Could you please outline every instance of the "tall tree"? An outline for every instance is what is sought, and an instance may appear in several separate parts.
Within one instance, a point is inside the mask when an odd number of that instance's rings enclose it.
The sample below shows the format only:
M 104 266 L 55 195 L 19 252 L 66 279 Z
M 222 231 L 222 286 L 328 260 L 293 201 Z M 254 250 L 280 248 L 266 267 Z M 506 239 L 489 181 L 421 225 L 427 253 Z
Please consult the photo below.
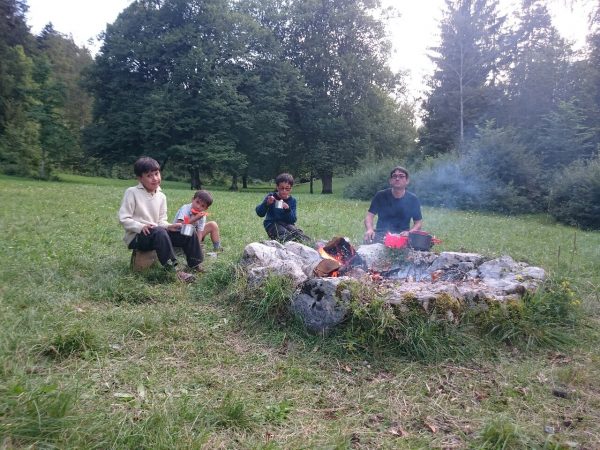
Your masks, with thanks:
M 17 100 L 11 97 L 11 91 L 13 82 L 12 75 L 9 70 L 11 67 L 12 59 L 18 57 L 14 50 L 16 46 L 21 46 L 24 54 L 28 53 L 32 46 L 32 38 L 27 27 L 25 15 L 28 9 L 25 1 L 19 0 L 0 0 L 0 135 L 4 132 L 7 119 L 7 108 Z
M 436 67 L 434 74 L 429 81 L 431 92 L 422 106 L 425 112 L 424 123 L 420 138 L 421 145 L 425 153 L 432 155 L 446 152 L 458 146 L 464 141 L 466 133 L 474 132 L 476 126 L 489 118 L 498 92 L 496 88 L 498 74 L 507 62 L 506 51 L 506 41 L 502 28 L 506 18 L 498 13 L 498 0 L 446 0 L 447 10 L 440 26 L 441 42 L 439 46 L 431 49 L 434 53 L 431 57 Z
M 560 102 L 568 100 L 566 97 L 569 80 L 570 60 L 572 53 L 569 46 L 552 24 L 550 15 L 544 2 L 537 0 L 524 0 L 517 15 L 518 25 L 512 37 L 514 41 L 512 63 L 505 89 L 507 93 L 505 113 L 507 117 L 500 117 L 499 125 L 514 125 L 522 130 L 522 135 L 528 141 L 535 138 L 535 131 L 540 123 L 541 118 L 557 108 Z
M 307 0 L 290 2 L 286 44 L 287 55 L 294 66 L 299 69 L 310 92 L 305 108 L 297 117 L 298 121 L 295 125 L 299 132 L 304 163 L 308 168 L 319 173 L 323 183 L 323 193 L 332 193 L 331 181 L 334 172 L 356 167 L 357 161 L 369 150 L 363 146 L 364 131 L 368 128 L 362 120 L 369 116 L 371 92 L 380 89 L 384 92 L 393 92 L 399 85 L 399 79 L 393 75 L 386 64 L 389 48 L 383 24 L 374 17 L 373 11 L 380 6 L 378 0 Z
M 39 135 L 40 131 L 40 126 L 33 116 L 33 110 L 40 103 L 36 98 L 38 87 L 33 78 L 34 66 L 32 59 L 26 55 L 22 46 L 18 45 L 7 49 L 2 65 L 8 76 L 3 80 L 2 91 L 3 110 L 2 119 L 2 131 L 0 135 L 0 166 L 5 173 L 24 176 L 36 176 L 40 159 Z
M 96 97 L 93 125 L 86 131 L 88 150 L 106 160 L 122 160 L 130 159 L 142 153 L 151 152 L 164 163 L 171 158 L 185 164 L 193 176 L 208 166 L 225 170 L 234 165 L 244 164 L 243 155 L 236 151 L 235 127 L 245 106 L 245 99 L 238 94 L 240 66 L 244 64 L 244 52 L 243 31 L 236 27 L 237 23 L 225 0 L 139 0 L 132 3 L 106 31 L 105 42 L 90 73 L 90 86 Z
M 593 134 L 593 141 L 596 147 L 596 151 L 600 153 L 600 2 L 596 2 L 596 7 L 590 19 L 590 32 L 587 38 L 588 49 L 589 49 L 588 57 L 584 62 L 580 62 L 578 66 L 582 75 L 574 84 L 576 88 L 576 92 L 575 96 L 578 105 L 582 110 L 585 117 L 585 123 L 587 127 Z
M 71 129 L 78 131 L 90 123 L 92 110 L 92 98 L 84 88 L 81 82 L 82 74 L 89 69 L 93 62 L 93 58 L 87 48 L 82 48 L 75 44 L 72 38 L 56 31 L 51 23 L 48 23 L 37 37 L 37 46 L 41 52 L 49 61 L 53 75 L 57 81 L 63 85 L 65 89 L 64 109 L 66 118 Z

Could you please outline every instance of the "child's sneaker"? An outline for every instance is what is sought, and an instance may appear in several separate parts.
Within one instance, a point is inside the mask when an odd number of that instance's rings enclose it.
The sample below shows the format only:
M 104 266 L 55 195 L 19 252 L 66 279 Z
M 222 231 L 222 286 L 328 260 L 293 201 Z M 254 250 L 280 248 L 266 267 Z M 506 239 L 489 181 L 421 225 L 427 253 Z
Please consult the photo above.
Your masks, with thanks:
M 200 264 L 198 264 L 198 265 L 189 269 L 192 273 L 199 274 L 205 273 L 206 269 Z
M 190 273 L 185 272 L 181 271 L 177 271 L 177 278 L 181 281 L 185 283 L 192 283 L 196 280 L 196 276 Z

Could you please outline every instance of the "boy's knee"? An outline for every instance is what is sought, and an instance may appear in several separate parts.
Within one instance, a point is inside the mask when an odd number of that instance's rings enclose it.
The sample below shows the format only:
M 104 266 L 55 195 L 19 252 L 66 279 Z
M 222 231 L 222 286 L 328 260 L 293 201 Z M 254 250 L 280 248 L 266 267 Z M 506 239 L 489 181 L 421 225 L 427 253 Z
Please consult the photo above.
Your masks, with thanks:
M 154 234 L 155 232 L 156 236 L 164 237 L 168 237 L 168 232 L 166 228 L 162 227 L 155 227 L 154 230 Z

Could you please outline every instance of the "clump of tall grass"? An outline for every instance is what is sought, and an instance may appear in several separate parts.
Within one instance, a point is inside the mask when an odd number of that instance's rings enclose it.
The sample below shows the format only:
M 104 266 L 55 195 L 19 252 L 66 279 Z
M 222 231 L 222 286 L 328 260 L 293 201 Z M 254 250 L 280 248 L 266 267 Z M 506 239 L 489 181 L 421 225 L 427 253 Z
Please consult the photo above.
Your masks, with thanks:
M 175 282 L 175 273 L 164 270 L 161 266 L 156 268 L 151 268 L 139 273 L 133 273 L 123 274 L 115 279 L 113 278 L 100 279 L 93 285 L 90 288 L 89 296 L 91 300 L 111 302 L 117 304 L 136 304 L 151 303 L 156 301 L 161 298 L 160 288 L 160 284 L 164 282 Z
M 243 276 L 243 272 L 239 264 L 228 260 L 220 260 L 211 265 L 210 270 L 203 274 L 196 285 L 199 288 L 196 290 L 204 295 L 216 295 L 221 293 L 225 293 L 236 285 Z
M 59 441 L 60 436 L 74 423 L 74 418 L 70 416 L 75 397 L 72 393 L 60 390 L 56 384 L 43 385 L 38 387 L 32 387 L 18 383 L 8 387 L 0 383 L 0 396 L 3 400 L 0 409 L 0 435 L 4 439 L 3 445 L 19 447 L 30 445 L 37 448 L 53 448 L 55 443 Z
M 582 318 L 581 300 L 577 297 L 568 280 L 549 280 L 534 293 L 526 293 L 521 300 L 512 300 L 505 303 L 489 302 L 487 310 L 476 310 L 470 314 L 468 320 L 487 338 L 527 350 L 544 347 L 557 348 L 574 344 L 574 332 L 580 323 Z
M 92 356 L 98 353 L 102 347 L 101 341 L 97 334 L 92 330 L 81 325 L 76 325 L 60 331 L 53 336 L 49 338 L 47 343 L 41 345 L 42 349 L 41 353 L 46 356 L 59 359 L 63 359 L 72 356 L 81 356 L 83 357 Z
M 244 284 L 244 296 L 245 308 L 250 318 L 256 321 L 266 321 L 271 323 L 280 322 L 290 318 L 290 304 L 294 289 L 293 282 L 289 277 L 274 274 L 270 274 L 257 285 Z
M 276 425 L 282 424 L 286 421 L 292 410 L 292 403 L 288 400 L 283 400 L 283 401 L 270 405 L 267 408 L 264 417 L 265 422 Z
M 519 428 L 513 423 L 507 419 L 503 418 L 499 418 L 487 424 L 480 433 L 477 440 L 477 448 L 488 450 L 499 450 L 517 448 L 531 448 L 529 440 Z
M 227 392 L 225 396 L 218 406 L 214 410 L 215 417 L 214 418 L 215 425 L 222 428 L 235 429 L 250 429 L 253 423 L 253 419 L 249 413 L 246 403 L 242 400 L 234 396 L 231 392 Z
M 433 312 L 428 314 L 416 300 L 410 298 L 402 305 L 393 305 L 383 300 L 373 288 L 359 283 L 352 283 L 352 299 L 349 305 L 349 316 L 341 333 L 345 347 L 351 350 L 362 350 L 372 352 L 390 351 L 410 358 L 425 361 L 437 361 L 445 359 L 457 359 L 472 353 L 472 349 L 465 343 L 472 341 L 465 338 L 462 331 L 454 322 L 447 320 L 447 307 L 455 308 L 453 303 L 450 307 L 444 302 L 433 308 Z

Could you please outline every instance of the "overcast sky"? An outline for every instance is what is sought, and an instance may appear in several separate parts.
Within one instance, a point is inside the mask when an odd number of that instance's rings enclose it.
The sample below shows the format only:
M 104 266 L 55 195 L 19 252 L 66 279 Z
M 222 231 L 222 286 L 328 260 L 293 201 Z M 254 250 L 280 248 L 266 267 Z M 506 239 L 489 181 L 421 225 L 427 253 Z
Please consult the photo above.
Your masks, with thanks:
M 414 98 L 422 94 L 424 78 L 432 72 L 432 66 L 427 56 L 427 48 L 437 44 L 439 40 L 438 25 L 442 15 L 444 0 L 382 0 L 383 5 L 392 6 L 399 10 L 400 16 L 389 20 L 388 26 L 393 46 L 393 52 L 390 63 L 393 70 L 410 70 L 408 81 L 409 90 Z M 56 30 L 65 34 L 71 34 L 77 45 L 84 45 L 94 52 L 100 47 L 95 37 L 105 29 L 107 23 L 111 23 L 132 0 L 29 0 L 28 22 L 33 33 L 37 34 L 48 22 L 52 22 Z M 557 27 L 564 36 L 583 45 L 587 28 L 587 17 L 595 0 L 548 0 Z M 499 0 L 505 12 L 510 12 L 517 0 Z

